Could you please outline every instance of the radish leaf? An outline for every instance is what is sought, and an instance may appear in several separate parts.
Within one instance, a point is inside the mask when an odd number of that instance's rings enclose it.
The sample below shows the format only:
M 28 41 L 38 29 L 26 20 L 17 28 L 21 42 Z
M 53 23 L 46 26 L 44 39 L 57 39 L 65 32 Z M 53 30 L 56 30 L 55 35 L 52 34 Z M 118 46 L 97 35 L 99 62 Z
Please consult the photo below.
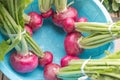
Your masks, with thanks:
M 9 45 L 6 41 L 2 41 L 2 43 L 0 45 L 0 61 L 3 60 L 4 60 L 4 56 L 5 56 L 7 49 L 8 51 Z

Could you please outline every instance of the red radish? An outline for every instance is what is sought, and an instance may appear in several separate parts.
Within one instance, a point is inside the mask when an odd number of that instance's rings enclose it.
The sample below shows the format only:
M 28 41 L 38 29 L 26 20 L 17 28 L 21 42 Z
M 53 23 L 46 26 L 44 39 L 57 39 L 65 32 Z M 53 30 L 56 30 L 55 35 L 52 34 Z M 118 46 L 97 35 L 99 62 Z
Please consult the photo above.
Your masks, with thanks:
M 64 41 L 64 45 L 65 49 L 67 55 L 76 56 L 80 54 L 81 52 L 82 54 L 83 49 L 79 47 L 78 43 L 78 39 L 82 36 L 79 32 L 71 32 L 73 33 L 68 33 Z
M 58 79 L 56 75 L 59 71 L 60 67 L 60 65 L 53 63 L 46 65 L 44 69 L 44 79 L 47 80 L 61 80 L 59 79 Z
M 44 18 L 48 18 L 54 14 L 52 13 L 54 13 L 52 9 L 51 9 L 45 13 L 41 13 L 41 16 Z
M 12 53 L 10 57 L 10 61 L 11 65 L 14 69 L 15 70 L 18 72 L 23 73 L 27 73 L 33 71 L 38 65 L 38 57 L 32 52 L 30 50 L 28 54 L 20 54 L 16 52 Z
M 53 59 L 53 56 L 51 52 L 46 51 L 45 53 L 44 51 L 44 57 L 40 59 L 39 60 L 39 65 L 43 67 L 47 65 L 48 64 L 52 63 Z
M 75 21 L 71 18 L 66 18 L 63 22 L 63 27 L 65 32 L 69 33 L 73 31 L 74 31 L 75 27 L 74 28 L 74 23 Z
M 42 16 L 40 15 L 36 12 L 31 12 L 28 14 L 30 17 L 29 25 L 31 26 L 31 27 L 33 31 L 37 30 L 38 29 L 42 26 L 43 20 L 42 21 Z
M 29 25 L 25 25 L 26 32 L 27 31 L 30 35 L 31 37 L 33 34 L 31 27 Z
M 80 57 L 72 56 L 66 55 L 68 56 L 64 56 L 61 60 L 61 66 L 63 67 L 68 66 L 69 61 L 74 60 L 78 60 L 79 58 Z
M 63 22 L 66 18 L 70 18 L 74 20 L 75 22 L 77 20 L 78 16 L 77 10 L 76 9 L 72 7 L 69 7 L 67 8 L 63 11 L 62 12 L 54 13 L 54 16 L 53 14 L 52 19 L 55 25 L 56 24 L 58 26 L 62 27 L 63 26 Z
M 87 22 L 88 21 L 87 18 L 83 17 L 80 18 L 76 21 L 79 22 Z

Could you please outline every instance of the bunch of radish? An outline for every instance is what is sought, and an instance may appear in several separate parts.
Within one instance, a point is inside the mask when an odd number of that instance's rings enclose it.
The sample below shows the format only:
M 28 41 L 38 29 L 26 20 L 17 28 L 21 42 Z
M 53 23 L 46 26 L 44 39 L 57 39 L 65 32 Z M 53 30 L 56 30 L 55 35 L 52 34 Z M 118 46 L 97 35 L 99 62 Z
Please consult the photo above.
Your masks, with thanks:
M 26 7 L 29 4 L 24 4 L 22 2 L 25 2 L 21 0 L 22 1 L 13 0 L 10 5 L 15 6 L 21 7 L 21 11 L 20 9 L 21 12 L 17 13 L 15 12 L 18 11 L 18 8 L 16 8 L 16 11 L 7 10 L 7 8 L 4 3 L 0 2 L 0 8 L 1 6 L 0 13 L 0 20 L 4 29 L 3 28 L 3 32 L 7 33 L 8 39 L 5 43 L 5 40 L 4 43 L 1 45 L 5 45 L 3 46 L 6 47 L 6 48 L 4 52 L 1 53 L 4 54 L 4 55 L 12 49 L 15 48 L 15 50 L 10 56 L 10 63 L 13 69 L 18 72 L 21 73 L 27 73 L 32 71 L 39 65 L 44 67 L 45 66 L 48 64 L 52 63 L 53 59 L 53 57 L 52 53 L 48 51 L 44 52 L 40 49 L 40 48 L 35 42 L 30 35 L 32 35 L 32 30 L 30 28 L 31 26 L 33 30 L 35 30 L 39 28 L 37 27 L 41 27 L 42 23 L 42 17 L 35 12 L 31 12 L 28 14 L 30 18 L 30 20 L 27 25 L 25 21 L 26 20 L 28 19 L 22 18 L 23 12 Z M 29 34 L 25 32 L 24 27 L 30 34 L 29 36 Z M 22 5 L 20 4 L 23 4 L 24 5 L 20 6 Z M 11 13 L 8 12 L 10 11 Z M 8 43 L 9 40 L 9 45 Z M 16 5 L 18 4 L 20 5 Z M 13 14 L 15 15 L 12 15 Z
M 27 14 L 29 15 L 25 14 L 23 15 L 25 23 L 25 26 L 26 32 L 27 30 L 32 37 L 33 32 L 37 30 L 42 26 L 43 22 L 42 16 L 36 12 L 31 12 L 29 13 Z
M 110 34 L 108 35 L 105 34 L 105 36 L 102 32 L 103 32 L 102 30 L 101 33 L 100 32 L 101 31 L 96 28 L 102 25 L 103 26 L 107 26 L 106 28 L 106 32 L 107 30 L 110 25 L 111 24 L 107 25 L 105 25 L 93 24 L 86 21 L 88 21 L 87 18 L 84 17 L 78 18 L 78 15 L 77 10 L 72 7 L 68 7 L 67 4 L 67 0 L 59 0 L 61 1 L 55 0 L 54 3 L 56 11 L 53 15 L 52 18 L 53 21 L 55 25 L 56 25 L 63 28 L 65 32 L 67 32 L 68 33 L 65 38 L 64 43 L 65 50 L 67 55 L 61 59 L 61 67 L 63 67 L 63 70 L 65 66 L 68 66 L 70 61 L 73 60 L 77 60 L 80 58 L 76 57 L 83 52 L 83 49 L 89 49 L 98 47 L 107 43 L 111 41 Z M 50 74 L 52 71 L 53 70 L 57 69 L 56 68 L 56 66 L 60 68 L 60 66 L 55 64 L 51 64 L 51 65 L 46 67 L 44 71 L 45 74 L 44 75 L 46 80 L 60 80 L 55 76 L 59 75 L 58 68 L 55 73 L 54 70 L 53 73 L 54 71 L 54 75 L 46 76 L 47 73 L 47 75 Z M 79 32 L 85 32 L 90 33 L 90 30 L 92 34 L 88 35 L 90 36 L 85 37 Z M 59 78 L 63 78 L 64 76 L 69 74 L 69 72 L 66 72 L 64 75 L 64 72 L 62 73 L 60 73 L 60 77 L 58 76 Z M 108 40 L 104 38 L 106 37 L 109 37 L 110 39 L 107 41 Z M 86 26 L 90 26 L 90 28 L 86 28 Z M 47 71 L 47 69 L 51 70 L 51 72 Z M 70 77 L 71 75 L 67 76 L 71 78 L 68 79 L 72 78 Z M 94 33 L 95 29 L 96 31 L 95 33 Z M 74 71 L 72 72 L 76 74 Z M 61 69 L 59 70 L 62 72 Z M 118 37 L 118 35 L 115 36 Z M 73 78 L 75 76 L 74 74 Z M 94 26 L 93 28 L 91 27 Z M 99 41 L 96 40 L 101 40 Z M 71 67 L 72 68 L 75 66 Z M 118 27 L 117 29 L 119 29 Z M 92 31 L 93 29 L 94 31 Z M 97 31 L 99 32 L 97 33 Z M 66 77 L 65 79 L 67 79 Z M 95 41 L 92 41 L 93 40 Z M 53 67 L 50 67 L 51 66 Z
M 73 31 L 74 27 L 73 26 L 75 21 L 77 21 L 78 17 L 78 13 L 76 9 L 72 7 L 68 6 L 67 7 L 67 2 L 69 1 L 65 0 L 59 0 L 61 1 L 57 0 L 54 0 L 54 4 L 56 9 L 56 12 L 53 14 L 52 19 L 52 20 L 54 23 L 56 25 L 63 28 L 65 31 L 70 32 L 72 28 Z
M 44 74 L 45 80 L 87 80 L 88 78 L 91 79 L 96 80 L 100 79 L 99 80 L 107 79 L 116 80 L 114 79 L 118 80 L 120 79 L 119 74 L 120 76 L 119 70 L 120 72 L 119 66 L 120 68 L 120 62 L 119 64 L 120 60 L 119 58 L 120 56 L 120 51 L 118 52 L 117 52 L 113 54 L 111 54 L 111 53 L 102 59 L 90 59 L 86 65 L 84 69 L 85 71 L 85 73 L 82 72 L 81 68 L 83 65 L 88 59 L 81 59 L 73 60 L 69 61 L 68 66 L 62 67 L 61 67 L 57 64 L 52 63 L 52 64 L 47 65 L 44 70 Z M 83 78 L 85 79 L 82 79 Z
M 118 30 L 120 30 L 120 22 L 118 22 L 113 25 L 112 24 L 112 28 L 109 32 L 108 30 L 111 25 L 111 24 L 96 23 L 88 22 L 86 21 L 88 21 L 86 17 L 82 17 L 78 18 L 78 13 L 76 9 L 67 5 L 68 0 L 38 0 L 39 2 L 39 7 L 41 14 L 40 14 L 36 12 L 32 12 L 28 13 L 28 15 L 23 13 L 26 7 L 27 6 L 33 1 L 31 0 L 27 2 L 24 0 L 10 0 L 12 1 L 5 0 L 7 4 L 4 3 L 4 0 L 0 0 L 0 25 L 2 25 L 1 30 L 2 28 L 3 32 L 7 34 L 8 40 L 3 42 L 3 44 L 6 48 L 4 52 L 1 53 L 4 54 L 4 55 L 12 49 L 15 48 L 15 50 L 10 56 L 10 63 L 13 69 L 18 72 L 21 73 L 27 73 L 32 71 L 39 65 L 43 67 L 44 67 L 44 76 L 45 80 L 53 80 L 70 79 L 75 79 L 83 75 L 79 72 L 81 71 L 77 72 L 82 65 L 83 60 L 81 60 L 78 56 L 82 53 L 84 49 L 89 49 L 98 47 L 112 41 L 112 40 L 120 37 L 120 34 Z M 53 55 L 51 52 L 47 51 L 43 52 L 41 49 L 35 42 L 32 38 L 33 32 L 37 30 L 41 27 L 43 23 L 43 19 L 48 18 L 51 17 L 54 24 L 60 27 L 62 27 L 67 34 L 64 41 L 64 46 L 66 54 L 61 60 L 60 65 L 53 63 Z M 115 66 L 119 66 L 120 64 L 114 65 L 113 65 L 116 61 L 120 61 L 120 60 L 115 60 L 114 59 L 113 64 L 109 64 L 113 67 L 105 66 L 104 62 L 99 64 L 97 62 L 101 62 L 103 60 L 97 61 L 96 59 L 96 63 L 100 69 L 104 67 L 107 70 L 111 69 L 115 70 Z M 89 33 L 90 35 L 86 37 L 83 36 L 81 32 Z M 86 70 L 97 70 L 98 68 L 94 69 L 87 67 Z M 55 13 L 52 8 L 52 7 L 53 3 L 55 7 Z M 94 64 L 88 64 L 94 67 Z M 105 61 L 109 63 L 109 59 Z M 97 73 L 104 75 L 98 71 Z M 112 76 L 114 77 L 118 78 L 120 77 Z M 111 33 L 113 34 L 111 36 L 110 32 Z M 101 64 L 103 65 L 101 68 Z M 90 72 L 88 74 L 92 75 L 90 73 Z M 17 11 L 21 10 L 20 11 L 20 12 Z M 96 73 L 91 73 L 94 74 Z
M 87 20 L 88 19 L 84 17 L 78 18 L 78 14 L 77 10 L 73 7 L 69 6 L 69 4 L 67 5 L 68 0 L 62 0 L 58 1 L 60 0 L 56 0 L 54 1 L 55 9 L 56 9 L 52 17 L 52 20 L 54 24 L 58 26 L 63 28 L 65 32 L 69 33 L 74 31 L 75 29 L 75 24 L 74 26 L 75 22 L 86 22 Z M 71 1 L 70 5 L 72 3 Z
M 51 7 L 52 7 L 53 1 L 54 0 L 47 0 L 49 1 L 45 0 L 39 0 L 38 2 L 40 3 L 38 4 L 41 14 L 39 14 L 36 12 L 32 12 L 28 13 L 28 16 L 27 14 L 23 14 L 24 19 L 25 23 L 26 23 L 25 28 L 29 33 L 32 37 L 33 32 L 37 30 L 42 26 L 43 22 L 43 18 L 48 18 L 53 15 L 54 12 L 53 11 Z
M 84 72 L 88 75 L 85 77 L 84 77 L 85 75 L 80 69 L 83 65 L 86 60 L 87 60 L 89 59 L 81 59 L 73 60 L 69 61 L 68 66 L 62 67 L 61 67 L 57 64 L 52 63 L 52 64 L 47 65 L 44 70 L 44 74 L 45 80 L 67 80 L 65 79 L 70 80 L 76 80 L 80 79 L 81 80 L 83 76 L 85 79 L 85 80 L 88 79 L 89 76 L 91 79 L 95 79 L 95 80 L 99 79 L 102 80 L 103 78 L 105 79 L 118 80 L 120 79 L 119 75 L 120 73 L 118 72 L 120 69 L 117 68 L 120 66 L 119 61 L 120 61 L 119 56 L 120 58 L 120 51 L 115 53 L 114 54 L 110 54 L 105 57 L 102 59 L 93 59 L 89 60 L 85 67 L 86 68 L 84 68 L 86 72 Z

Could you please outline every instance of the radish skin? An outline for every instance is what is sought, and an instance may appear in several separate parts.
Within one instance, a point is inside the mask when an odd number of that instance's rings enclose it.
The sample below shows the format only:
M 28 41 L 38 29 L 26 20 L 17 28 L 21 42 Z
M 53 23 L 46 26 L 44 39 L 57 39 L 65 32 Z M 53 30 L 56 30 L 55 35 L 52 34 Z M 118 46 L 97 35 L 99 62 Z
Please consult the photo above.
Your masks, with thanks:
M 60 27 L 64 26 L 63 25 L 63 21 L 67 18 L 71 18 L 75 21 L 76 21 L 78 17 L 78 13 L 76 9 L 72 7 L 68 7 L 67 9 L 62 12 L 56 13 L 54 13 L 52 17 L 52 22 L 53 20 L 54 24 Z
M 71 18 L 66 18 L 63 22 L 63 27 L 65 32 L 69 33 L 75 30 L 74 24 L 74 20 Z
M 44 79 L 47 80 L 61 80 L 57 78 L 57 73 L 59 72 L 60 66 L 60 65 L 53 63 L 46 65 L 44 69 Z
M 53 56 L 51 52 L 47 51 L 45 52 L 44 53 L 44 58 L 43 56 L 40 60 L 39 58 L 39 65 L 43 67 L 51 63 L 52 63 L 53 59 Z
M 80 17 L 82 18 L 78 18 L 77 22 L 87 22 L 89 20 L 85 17 Z
M 10 63 L 14 70 L 20 73 L 25 73 L 32 72 L 38 65 L 38 58 L 33 52 L 29 51 L 28 54 L 20 54 L 16 52 L 15 52 L 10 55 Z
M 41 13 L 41 16 L 44 18 L 48 18 L 52 16 L 54 12 L 53 11 L 51 8 L 50 10 L 45 13 Z
M 42 26 L 43 20 L 42 21 L 42 16 L 40 15 L 36 12 L 30 12 L 28 15 L 30 16 L 30 20 L 28 25 L 31 26 L 32 30 L 34 31 L 38 29 Z
M 68 33 L 64 41 L 64 47 L 67 55 L 76 56 L 77 56 L 81 53 L 83 52 L 83 48 L 80 48 L 78 43 L 78 39 L 83 35 L 78 32 L 71 32 L 73 33 Z
M 29 25 L 25 25 L 25 29 L 30 35 L 31 37 L 33 34 L 32 29 Z
M 61 60 L 61 67 L 69 66 L 68 65 L 68 63 L 72 60 L 79 60 L 80 58 L 75 56 L 71 56 L 67 55 L 68 56 L 64 56 Z

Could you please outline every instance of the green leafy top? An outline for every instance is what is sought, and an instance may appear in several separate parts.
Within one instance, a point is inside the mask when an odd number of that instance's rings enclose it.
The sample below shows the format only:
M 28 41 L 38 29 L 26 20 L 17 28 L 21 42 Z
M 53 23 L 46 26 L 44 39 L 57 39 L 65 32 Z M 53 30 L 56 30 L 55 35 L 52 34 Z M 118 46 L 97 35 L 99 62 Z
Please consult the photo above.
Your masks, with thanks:
M 23 15 L 24 13 L 24 11 L 26 7 L 28 7 L 29 4 L 32 3 L 33 0 L 1 0 L 0 2 L 3 4 L 8 11 L 11 16 L 12 18 L 13 16 L 13 18 L 17 23 L 17 24 L 22 26 L 23 28 L 24 26 L 24 21 L 22 13 Z M 19 16 L 18 17 L 18 15 L 19 15 Z
M 119 12 L 120 10 L 120 0 L 104 0 L 103 3 L 103 4 L 109 12 Z M 100 1 L 101 1 L 102 0 L 100 0 Z
M 21 27 L 24 27 L 24 21 L 23 16 L 25 8 L 34 0 L 0 0 L 0 9 L 1 7 L 0 12 L 0 26 L 2 30 L 8 34 L 14 33 L 12 34 L 16 34 L 18 35 L 14 38 L 11 38 L 6 41 L 4 39 L 0 44 L 0 61 L 4 59 L 5 54 L 7 53 L 16 46 L 18 48 L 19 43 L 20 45 L 21 39 Z
M 45 13 L 51 9 L 53 2 L 53 0 L 38 0 L 39 2 L 39 8 L 41 12 L 41 13 Z

